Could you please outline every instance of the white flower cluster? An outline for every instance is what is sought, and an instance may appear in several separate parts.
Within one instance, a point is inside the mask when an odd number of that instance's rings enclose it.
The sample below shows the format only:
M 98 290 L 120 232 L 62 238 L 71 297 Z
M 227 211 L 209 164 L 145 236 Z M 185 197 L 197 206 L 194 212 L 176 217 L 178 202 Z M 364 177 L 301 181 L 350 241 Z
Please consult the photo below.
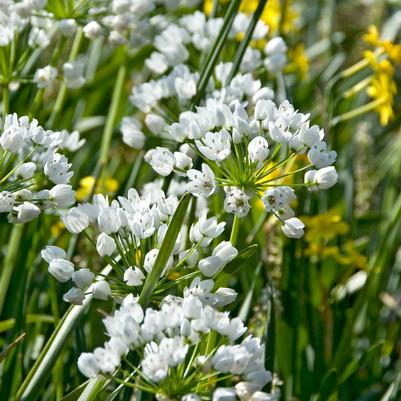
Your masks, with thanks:
M 257 393 L 254 401 L 264 394 L 260 391 L 265 384 L 271 381 L 271 374 L 264 368 L 263 355 L 264 350 L 259 339 L 248 335 L 240 344 L 234 344 L 247 330 L 239 318 L 231 318 L 227 312 L 220 312 L 209 305 L 202 303 L 195 286 L 184 290 L 184 297 L 167 296 L 160 304 L 160 309 L 148 308 L 144 310 L 132 295 L 128 295 L 114 314 L 103 319 L 107 334 L 110 338 L 103 347 L 96 348 L 93 353 L 82 353 L 78 360 L 78 366 L 82 373 L 89 378 L 104 374 L 115 374 L 130 350 L 135 352 L 143 359 L 138 363 L 143 376 L 152 385 L 157 385 L 157 394 L 173 398 L 181 397 L 184 401 L 190 396 L 197 400 L 206 390 L 205 386 L 210 376 L 230 378 L 232 383 L 238 382 L 235 387 L 216 387 L 213 399 L 218 400 L 252 399 L 252 395 Z M 207 340 L 214 337 L 214 349 L 206 349 Z M 172 370 L 176 370 L 177 374 L 169 374 Z M 170 381 L 175 380 L 175 385 L 171 386 Z M 181 394 L 184 388 L 187 394 Z
M 165 7 L 170 13 L 175 10 L 182 8 L 194 8 L 199 2 L 199 0 L 114 0 L 111 2 L 99 2 L 98 7 L 89 7 L 89 16 L 88 21 L 83 28 L 84 35 L 89 39 L 93 40 L 102 35 L 107 35 L 110 44 L 117 46 L 122 44 L 126 44 L 136 48 L 149 42 L 149 37 L 159 25 L 165 25 L 161 10 L 159 16 L 155 11 L 157 7 Z
M 15 36 L 30 24 L 31 28 L 29 32 L 28 43 L 31 48 L 39 47 L 44 48 L 48 46 L 51 40 L 49 32 L 50 26 L 49 14 L 44 9 L 48 0 L 24 0 L 22 1 L 4 1 L 0 6 L 0 47 L 8 46 L 13 41 Z
M 133 291 L 133 287 L 141 287 L 146 277 L 152 270 L 159 253 L 160 247 L 165 237 L 170 219 L 176 211 L 178 200 L 175 195 L 166 196 L 161 189 L 156 188 L 141 197 L 135 189 L 129 189 L 127 197 L 120 197 L 109 204 L 108 199 L 100 194 L 95 195 L 92 203 L 84 203 L 70 209 L 62 218 L 66 228 L 74 235 L 85 231 L 89 237 L 94 234 L 92 230 L 84 231 L 93 227 L 98 231 L 96 238 L 91 239 L 100 257 L 114 268 L 117 278 L 110 277 L 111 286 L 103 280 L 92 288 L 95 293 L 100 285 L 107 295 L 111 295 L 111 287 L 127 293 Z M 167 264 L 164 268 L 163 275 L 182 269 L 198 269 L 206 277 L 213 277 L 237 256 L 237 250 L 227 241 L 222 241 L 212 250 L 207 250 L 213 241 L 224 232 L 225 223 L 218 223 L 216 217 L 208 218 L 206 209 L 189 229 L 184 225 L 179 235 Z M 86 289 L 93 283 L 94 275 L 87 267 L 76 271 L 73 263 L 67 260 L 64 251 L 56 247 L 50 247 L 43 251 L 42 256 L 49 264 L 49 272 L 59 281 L 66 282 L 71 279 L 76 285 L 63 298 L 68 302 L 82 305 Z
M 165 26 L 161 25 L 161 33 L 155 37 L 154 44 L 156 49 L 145 62 L 146 66 L 155 74 L 164 74 L 170 68 L 186 62 L 189 60 L 192 48 L 199 52 L 205 52 L 209 51 L 219 32 L 223 24 L 223 18 L 211 18 L 207 19 L 205 14 L 197 10 L 195 13 L 186 15 L 179 19 L 176 23 L 172 22 L 166 23 Z M 241 71 L 246 72 L 253 71 L 261 65 L 261 54 L 259 50 L 249 48 L 245 55 L 241 65 Z M 228 39 L 233 41 L 237 35 L 245 32 L 250 22 L 250 17 L 238 12 L 235 18 Z M 264 38 L 268 32 L 268 28 L 262 21 L 258 21 L 252 37 L 255 40 Z
M 3 127 L 3 131 L 0 138 L 0 213 L 8 213 L 9 221 L 15 223 L 26 223 L 40 214 L 41 210 L 53 207 L 59 209 L 69 208 L 75 201 L 75 192 L 68 183 L 73 174 L 70 170 L 71 165 L 66 156 L 58 151 L 62 150 L 75 151 L 84 144 L 84 140 L 80 140 L 78 130 L 70 134 L 65 130 L 58 132 L 43 129 L 36 120 L 29 121 L 29 117 L 19 117 L 15 114 L 6 116 Z
M 224 206 L 226 211 L 242 217 L 249 213 L 251 198 L 261 195 L 266 211 L 272 213 L 283 222 L 283 231 L 288 237 L 298 238 L 303 235 L 303 223 L 295 217 L 290 204 L 296 199 L 294 191 L 291 187 L 306 187 L 310 190 L 328 189 L 337 182 L 337 173 L 332 165 L 336 159 L 336 152 L 327 150 L 323 131 L 317 126 L 310 126 L 309 116 L 298 112 L 288 101 L 284 101 L 277 107 L 271 99 L 258 99 L 254 107 L 245 108 L 239 101 L 229 105 L 210 97 L 204 107 L 198 107 L 195 113 L 188 111 L 181 113 L 179 121 L 167 127 L 167 131 L 178 144 L 185 143 L 184 152 L 172 153 L 169 149 L 161 147 L 148 151 L 144 158 L 155 171 L 165 176 L 174 171 L 182 175 L 185 171 L 189 181 L 185 189 L 197 197 L 207 197 L 213 194 L 218 186 L 222 186 L 226 192 Z M 309 169 L 305 175 L 304 183 L 296 183 L 283 186 L 279 184 L 283 179 Z M 305 152 L 309 163 L 293 171 L 289 170 L 297 160 Z M 201 171 L 192 168 L 192 160 L 196 154 L 203 160 Z

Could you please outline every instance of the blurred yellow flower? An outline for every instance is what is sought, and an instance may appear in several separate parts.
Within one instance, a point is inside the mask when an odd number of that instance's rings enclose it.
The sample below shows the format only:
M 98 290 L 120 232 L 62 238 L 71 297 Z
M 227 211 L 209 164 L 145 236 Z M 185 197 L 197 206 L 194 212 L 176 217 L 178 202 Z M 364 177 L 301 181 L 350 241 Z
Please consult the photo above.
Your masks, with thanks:
M 393 66 L 390 61 L 386 59 L 380 60 L 376 54 L 371 51 L 365 51 L 364 56 L 368 61 L 374 72 L 374 74 L 367 88 L 367 94 L 376 102 L 374 109 L 378 112 L 381 124 L 384 126 L 388 124 L 390 120 L 394 117 L 394 109 L 393 111 L 394 97 L 397 92 L 397 88 L 393 78 L 395 71 Z
M 51 233 L 52 237 L 58 237 L 64 229 L 65 228 L 64 224 L 62 220 L 59 220 L 59 221 L 51 226 Z
M 270 32 L 278 32 L 281 24 L 281 31 L 287 34 L 296 30 L 296 21 L 299 17 L 299 13 L 292 7 L 292 0 L 285 1 L 285 9 L 283 10 L 280 0 L 268 0 L 262 14 L 261 19 L 265 24 L 269 26 Z M 259 0 L 249 0 L 241 2 L 240 11 L 246 14 L 250 14 L 254 12 L 259 4 Z M 210 15 L 213 8 L 213 0 L 204 0 L 204 11 L 206 15 Z M 219 0 L 219 4 L 227 4 L 229 0 Z M 282 22 L 281 20 L 284 15 L 284 19 Z
M 329 212 L 310 217 L 311 216 L 305 216 L 301 219 L 309 227 L 305 234 L 305 241 L 312 243 L 319 243 L 323 241 L 328 241 L 340 235 L 344 235 L 349 231 L 349 227 L 347 223 L 343 221 L 341 216 L 338 212 L 334 211 L 329 211 Z
M 401 63 L 401 45 L 392 43 L 390 40 L 384 40 L 380 39 L 380 35 L 376 26 L 372 25 L 369 28 L 367 33 L 363 36 L 363 40 L 368 44 L 374 47 L 381 49 L 385 53 L 386 53 L 391 60 L 396 63 Z
M 303 43 L 299 43 L 294 47 L 288 49 L 288 53 L 289 64 L 285 67 L 285 72 L 289 73 L 293 73 L 298 71 L 302 79 L 307 79 L 309 71 L 309 60 L 305 52 L 305 47 Z
M 370 46 L 378 47 L 380 44 L 380 36 L 377 28 L 375 25 L 371 25 L 368 29 L 368 32 L 364 34 L 362 38 L 366 43 L 372 45 Z
M 302 219 L 308 227 L 304 238 L 308 245 L 305 251 L 305 255 L 320 259 L 318 260 L 332 259 L 337 263 L 343 265 L 361 268 L 366 268 L 367 262 L 367 257 L 359 252 L 356 248 L 353 240 L 349 240 L 341 246 L 327 244 L 329 241 L 335 239 L 339 236 L 349 233 L 349 225 L 343 221 L 341 215 L 335 211 L 331 211 L 315 216 L 309 217 L 305 215 Z
M 79 201 L 83 201 L 88 198 L 92 191 L 95 184 L 95 177 L 91 176 L 87 176 L 83 178 L 79 181 L 80 186 L 76 193 L 76 199 Z M 100 182 L 98 182 L 96 187 L 94 193 L 105 192 L 108 194 L 112 194 L 116 192 L 119 185 L 117 180 L 111 177 L 107 177 Z

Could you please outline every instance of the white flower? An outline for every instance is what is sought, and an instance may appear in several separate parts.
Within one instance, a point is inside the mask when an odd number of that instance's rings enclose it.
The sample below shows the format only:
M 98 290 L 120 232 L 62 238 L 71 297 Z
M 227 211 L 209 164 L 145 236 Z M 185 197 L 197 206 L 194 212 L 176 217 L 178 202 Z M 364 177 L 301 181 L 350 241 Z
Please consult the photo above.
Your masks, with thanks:
M 304 228 L 305 226 L 303 222 L 299 219 L 295 217 L 293 217 L 284 221 L 284 226 L 282 226 L 282 230 L 287 237 L 292 238 L 301 238 L 304 234 Z
M 67 230 L 74 234 L 78 234 L 87 228 L 89 224 L 89 220 L 88 216 L 77 207 L 74 207 L 67 212 L 62 218 L 62 220 Z
M 58 259 L 53 259 L 50 261 L 48 269 L 49 273 L 53 275 L 58 281 L 62 282 L 66 282 L 71 279 L 72 275 L 74 272 L 74 267 L 73 263 L 67 260 L 56 258 Z
M 149 150 L 145 155 L 144 159 L 145 159 L 157 173 L 163 176 L 168 176 L 173 170 L 176 162 L 173 154 L 168 149 L 160 147 L 156 147 L 156 149 Z
M 292 201 L 296 199 L 293 189 L 287 186 L 283 186 L 281 187 L 271 188 L 265 191 L 263 196 L 262 201 L 267 212 L 274 211 L 278 211 L 284 209 L 288 207 Z
M 202 164 L 202 172 L 194 169 L 187 170 L 187 177 L 191 180 L 186 186 L 186 190 L 195 196 L 207 197 L 214 193 L 216 187 L 215 176 L 213 172 L 207 164 Z
M 105 207 L 100 210 L 97 220 L 100 231 L 104 233 L 109 234 L 116 233 L 120 229 L 121 225 L 121 221 L 117 212 L 118 211 L 111 207 Z
M 276 399 L 276 397 L 274 395 L 270 394 L 260 391 L 256 391 L 249 400 L 250 401 L 275 401 Z
M 77 362 L 79 370 L 80 370 L 83 375 L 89 378 L 95 378 L 100 372 L 100 368 L 95 357 L 93 353 L 82 353 L 79 357 Z
M 87 268 L 82 268 L 82 269 L 75 271 L 72 275 L 72 280 L 78 288 L 83 289 L 89 286 L 92 282 L 96 275 Z
M 325 167 L 329 166 L 335 162 L 337 155 L 336 151 L 327 151 L 327 144 L 323 140 L 319 142 L 315 142 L 308 152 L 308 157 L 309 161 L 319 169 Z
M 191 99 L 196 93 L 196 83 L 194 78 L 192 77 L 188 77 L 184 78 L 180 77 L 177 77 L 174 82 L 174 86 L 177 93 L 180 98 L 187 99 Z
M 202 303 L 198 297 L 194 295 L 190 294 L 186 295 L 184 299 L 182 306 L 183 313 L 186 318 L 191 319 L 196 319 L 201 317 L 203 307 Z
M 8 126 L 8 128 L 4 127 L 4 131 L 0 138 L 0 144 L 4 150 L 14 153 L 18 152 L 22 148 L 24 141 L 24 136 L 23 132 L 21 128 L 15 125 Z M 11 118 L 11 115 L 6 116 Z
M 250 209 L 249 200 L 249 196 L 244 192 L 238 188 L 234 187 L 228 187 L 224 188 L 226 192 L 226 196 L 224 202 L 224 210 L 229 213 L 235 213 L 238 217 L 242 217 L 248 214 Z
M 124 273 L 124 280 L 128 286 L 139 286 L 143 284 L 143 280 L 145 279 L 145 275 L 143 273 L 137 266 L 132 266 L 135 268 L 134 269 L 131 267 L 127 269 Z
M 101 257 L 107 256 L 111 256 L 114 251 L 115 251 L 117 246 L 113 238 L 108 235 L 104 232 L 100 233 L 97 239 L 96 248 L 98 252 Z
M 72 36 L 75 32 L 77 28 L 77 24 L 75 20 L 73 19 L 64 19 L 59 22 L 59 28 L 63 35 L 67 37 Z
M 181 401 L 201 401 L 201 399 L 197 394 L 193 393 L 189 393 L 182 396 Z
M 309 123 L 304 123 L 306 124 L 303 124 L 299 131 L 298 136 L 300 141 L 305 145 L 309 147 L 311 147 L 316 143 L 321 141 L 324 137 L 324 132 L 319 126 L 315 125 L 311 127 L 309 127 Z
M 191 226 L 190 233 L 190 238 L 191 242 L 197 242 L 201 241 L 201 246 L 207 246 L 211 243 L 213 239 L 221 235 L 224 230 L 226 223 L 224 222 L 218 224 L 216 216 L 208 219 L 207 218 L 207 211 L 203 211 L 197 222 Z
M 152 249 L 145 255 L 144 264 L 144 268 L 149 274 L 152 269 L 157 258 L 159 251 L 159 249 Z
M 252 394 L 259 390 L 260 388 L 257 384 L 243 381 L 236 384 L 235 387 L 237 396 L 239 397 L 241 401 L 247 401 L 251 398 Z
M 273 379 L 272 378 L 271 373 L 263 368 L 259 369 L 261 370 L 255 370 L 251 372 L 247 373 L 246 377 L 247 381 L 257 384 L 260 389 Z
M 159 52 L 156 52 L 156 51 L 151 54 L 149 58 L 146 59 L 145 64 L 151 71 L 157 74 L 162 74 L 167 71 L 168 66 L 168 62 L 165 55 Z
M 78 61 L 64 63 L 63 67 L 64 79 L 65 79 L 67 87 L 71 89 L 76 89 L 81 87 L 85 84 L 86 80 L 83 76 L 84 69 L 84 65 L 82 61 L 78 59 Z
M 192 159 L 184 153 L 180 152 L 174 152 L 175 163 L 175 167 L 178 169 L 186 171 L 192 167 Z
M 308 189 L 312 191 L 320 189 L 324 190 L 330 188 L 336 184 L 338 179 L 338 175 L 334 166 L 330 166 L 317 170 L 311 170 L 305 173 L 305 177 L 304 178 L 305 184 L 314 184 L 312 185 L 308 185 Z
M 81 289 L 74 287 L 72 287 L 68 292 L 63 295 L 63 300 L 72 304 L 77 305 L 82 305 L 82 303 L 85 298 L 85 296 Z
M 265 138 L 261 136 L 256 136 L 258 137 L 253 138 L 249 144 L 248 145 L 248 153 L 250 161 L 254 163 L 257 162 L 257 168 L 261 167 L 268 156 L 270 152 L 268 147 L 268 143 L 266 139 Z
M 100 25 L 95 21 L 90 21 L 89 23 L 84 26 L 83 31 L 86 38 L 91 39 L 95 39 L 101 35 L 102 29 Z
M 102 280 L 97 282 L 93 285 L 93 288 L 92 295 L 94 299 L 105 300 L 112 294 L 110 287 L 107 281 Z
M 260 89 L 253 95 L 252 100 L 252 102 L 256 104 L 259 100 L 265 99 L 266 100 L 270 100 L 274 99 L 274 93 L 272 89 L 268 87 L 264 87 Z M 256 116 L 255 114 L 255 117 L 257 120 Z
M 41 255 L 44 260 L 48 263 L 49 263 L 54 259 L 65 259 L 67 256 L 65 250 L 59 247 L 50 245 L 48 245 L 41 251 Z
M 157 383 L 162 380 L 167 376 L 168 370 L 168 366 L 167 361 L 160 357 L 160 355 L 155 353 L 150 353 L 145 356 L 142 362 L 143 373 L 153 381 Z
M 47 177 L 55 184 L 66 184 L 70 179 L 73 175 L 73 172 L 69 172 L 69 169 L 72 165 L 68 163 L 68 159 L 65 156 L 58 153 L 54 153 L 46 162 L 44 168 L 44 172 Z
M 281 37 L 276 37 L 269 40 L 264 49 L 265 54 L 268 56 L 265 61 L 266 68 L 270 71 L 274 73 L 281 71 L 284 67 L 287 61 L 286 53 L 287 51 L 287 47 L 284 41 Z
M 49 192 L 50 198 L 53 202 L 54 206 L 58 208 L 66 208 L 74 204 L 75 200 L 75 196 L 76 192 L 72 189 L 71 185 L 62 184 L 58 184 L 52 188 Z
M 164 119 L 156 114 L 150 113 L 146 115 L 145 119 L 145 123 L 147 127 L 153 134 L 157 135 L 161 134 L 165 127 L 166 127 L 166 123 Z
M 18 213 L 17 218 L 19 223 L 25 223 L 30 221 L 35 218 L 40 214 L 40 210 L 37 206 L 30 202 L 25 201 L 20 205 L 16 207 L 16 209 Z
M 234 302 L 237 297 L 238 293 L 234 290 L 230 288 L 221 287 L 215 292 L 215 296 L 216 300 L 214 304 L 215 307 L 223 307 L 233 302 Z
M 207 277 L 211 277 L 215 275 L 220 269 L 232 260 L 237 256 L 238 252 L 231 244 L 229 241 L 223 241 L 213 250 L 212 255 L 203 259 L 199 261 L 199 270 Z
M 48 66 L 41 68 L 37 69 L 36 71 L 33 79 L 36 84 L 39 88 L 45 88 L 50 86 L 56 78 L 58 73 L 56 68 L 49 65 Z
M 225 159 L 230 155 L 231 151 L 231 137 L 226 129 L 222 129 L 221 131 L 217 132 L 207 132 L 202 140 L 195 140 L 196 144 L 200 152 L 208 159 L 214 161 L 221 161 Z
M 31 179 L 34 174 L 36 170 L 36 164 L 32 162 L 27 162 L 22 164 L 16 169 L 15 174 L 15 175 L 23 178 L 24 179 Z
M 236 399 L 236 393 L 234 389 L 232 388 L 226 388 L 218 387 L 214 392 L 212 401 L 235 401 Z
M 114 30 L 112 31 L 111 31 L 108 38 L 109 42 L 112 46 L 119 46 L 124 44 L 128 41 L 127 40 L 123 35 L 118 32 Z
M 129 146 L 135 149 L 142 149 L 144 145 L 145 141 L 145 136 L 141 130 L 141 124 L 136 118 L 132 117 L 124 117 L 122 120 L 120 129 L 123 137 L 123 142 Z
M 257 101 L 255 105 L 254 116 L 256 120 L 266 120 L 264 119 L 271 120 L 275 120 L 278 112 L 275 104 L 272 100 L 268 99 L 261 99 Z
M 11 212 L 15 203 L 15 196 L 10 192 L 6 191 L 2 191 L 1 193 L 0 191 L 0 213 L 5 212 Z

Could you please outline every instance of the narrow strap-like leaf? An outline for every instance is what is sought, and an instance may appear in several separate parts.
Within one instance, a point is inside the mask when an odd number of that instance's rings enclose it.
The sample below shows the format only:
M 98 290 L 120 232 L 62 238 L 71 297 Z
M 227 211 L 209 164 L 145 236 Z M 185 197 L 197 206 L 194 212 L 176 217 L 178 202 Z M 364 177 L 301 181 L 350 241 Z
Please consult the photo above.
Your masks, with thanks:
M 207 85 L 212 74 L 213 70 L 229 33 L 232 25 L 234 21 L 235 17 L 238 12 L 241 0 L 233 0 L 230 5 L 225 16 L 222 27 L 207 57 L 200 73 L 200 76 L 197 87 L 197 92 L 193 100 L 192 108 L 199 104 L 204 95 Z
M 237 73 L 246 50 L 252 38 L 253 33 L 265 7 L 267 0 L 260 0 L 258 5 L 254 13 L 251 21 L 248 27 L 243 40 L 241 41 L 239 46 L 234 57 L 233 64 L 232 68 L 228 76 L 226 84 L 230 83 L 230 82 Z
M 180 232 L 190 200 L 190 194 L 186 193 L 182 197 L 170 223 L 160 249 L 154 265 L 151 271 L 147 277 L 140 295 L 139 302 L 142 306 L 148 306 L 152 292 L 161 276 L 163 271 L 174 248 L 175 242 Z

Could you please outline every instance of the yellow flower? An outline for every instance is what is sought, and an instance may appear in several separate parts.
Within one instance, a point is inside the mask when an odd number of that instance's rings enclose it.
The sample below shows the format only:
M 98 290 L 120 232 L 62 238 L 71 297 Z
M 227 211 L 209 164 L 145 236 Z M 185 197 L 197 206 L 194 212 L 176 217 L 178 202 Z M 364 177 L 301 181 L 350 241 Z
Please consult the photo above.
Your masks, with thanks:
M 363 35 L 363 39 L 366 43 L 376 47 L 380 46 L 380 42 L 381 44 L 379 33 L 377 27 L 373 25 L 372 25 L 368 28 L 368 32 L 367 33 Z
M 52 225 L 51 228 L 51 233 L 52 237 L 58 237 L 64 229 L 65 228 L 64 224 L 62 220 L 59 220 L 59 221 Z
M 349 231 L 349 227 L 347 223 L 343 221 L 341 215 L 334 211 L 329 211 L 329 212 L 310 217 L 305 215 L 302 219 L 308 228 L 305 235 L 305 240 L 310 243 L 319 243 L 323 241 L 328 241 L 340 235 L 344 235 Z
M 204 13 L 208 16 L 211 14 L 213 7 L 214 0 L 205 0 L 204 2 L 203 9 Z M 228 3 L 230 1 L 228 0 L 218 0 L 219 4 L 223 4 L 223 5 Z
M 368 44 L 376 48 L 380 48 L 388 55 L 390 59 L 396 63 L 401 63 L 401 45 L 392 43 L 390 40 L 381 40 L 378 30 L 376 26 L 372 25 L 369 28 L 367 33 L 363 36 L 363 40 Z
M 373 99 L 377 101 L 377 105 L 375 108 L 379 115 L 381 125 L 386 126 L 394 116 L 393 106 L 394 100 L 394 96 L 396 92 L 396 87 L 392 77 L 384 73 L 378 73 L 372 80 L 370 84 L 367 89 L 367 94 Z
M 79 201 L 83 201 L 87 199 L 90 195 L 92 191 L 95 184 L 95 177 L 91 176 L 87 176 L 83 178 L 79 181 L 80 186 L 76 192 L 76 199 Z M 101 181 L 103 182 L 98 182 L 96 187 L 94 193 L 106 192 L 108 194 L 112 194 L 116 192 L 119 185 L 117 180 L 111 177 L 108 177 Z
M 282 6 L 280 0 L 268 0 L 261 15 L 261 19 L 265 24 L 269 26 L 270 32 L 278 32 L 281 23 L 281 28 L 282 32 L 289 34 L 288 33 L 296 31 L 296 21 L 299 17 L 299 13 L 294 10 L 291 0 L 285 1 L 285 10 L 282 10 Z M 246 1 L 242 1 L 239 10 L 245 14 L 253 14 L 259 4 L 259 0 L 248 0 Z M 203 9 L 206 15 L 210 15 L 213 8 L 213 0 L 205 0 L 204 2 Z M 227 4 L 230 0 L 219 0 L 219 4 Z M 283 14 L 285 19 L 281 22 Z
M 401 46 L 398 44 L 394 44 L 390 41 L 387 40 L 382 42 L 382 46 L 385 51 L 388 55 L 391 60 L 398 64 L 401 63 Z
M 333 210 L 326 213 L 310 217 L 304 216 L 302 219 L 308 227 L 304 239 L 309 244 L 305 252 L 306 255 L 320 260 L 331 259 L 337 263 L 343 265 L 361 268 L 366 268 L 367 262 L 367 257 L 359 252 L 356 248 L 353 240 L 348 240 L 343 246 L 329 245 L 328 242 L 335 239 L 339 236 L 349 233 L 349 226 L 336 211 Z
M 397 91 L 396 85 L 393 78 L 395 72 L 394 67 L 388 59 L 379 60 L 377 55 L 370 51 L 365 51 L 364 55 L 374 72 L 374 74 L 367 88 L 367 93 L 376 103 L 374 109 L 379 113 L 380 122 L 383 126 L 387 125 L 394 116 L 393 103 L 394 105 L 394 96 L 396 95 Z
M 289 73 L 293 73 L 298 71 L 302 79 L 307 79 L 309 70 L 309 61 L 306 55 L 305 51 L 305 47 L 303 43 L 298 43 L 295 47 L 288 50 L 288 56 L 290 63 L 285 67 L 285 72 Z

